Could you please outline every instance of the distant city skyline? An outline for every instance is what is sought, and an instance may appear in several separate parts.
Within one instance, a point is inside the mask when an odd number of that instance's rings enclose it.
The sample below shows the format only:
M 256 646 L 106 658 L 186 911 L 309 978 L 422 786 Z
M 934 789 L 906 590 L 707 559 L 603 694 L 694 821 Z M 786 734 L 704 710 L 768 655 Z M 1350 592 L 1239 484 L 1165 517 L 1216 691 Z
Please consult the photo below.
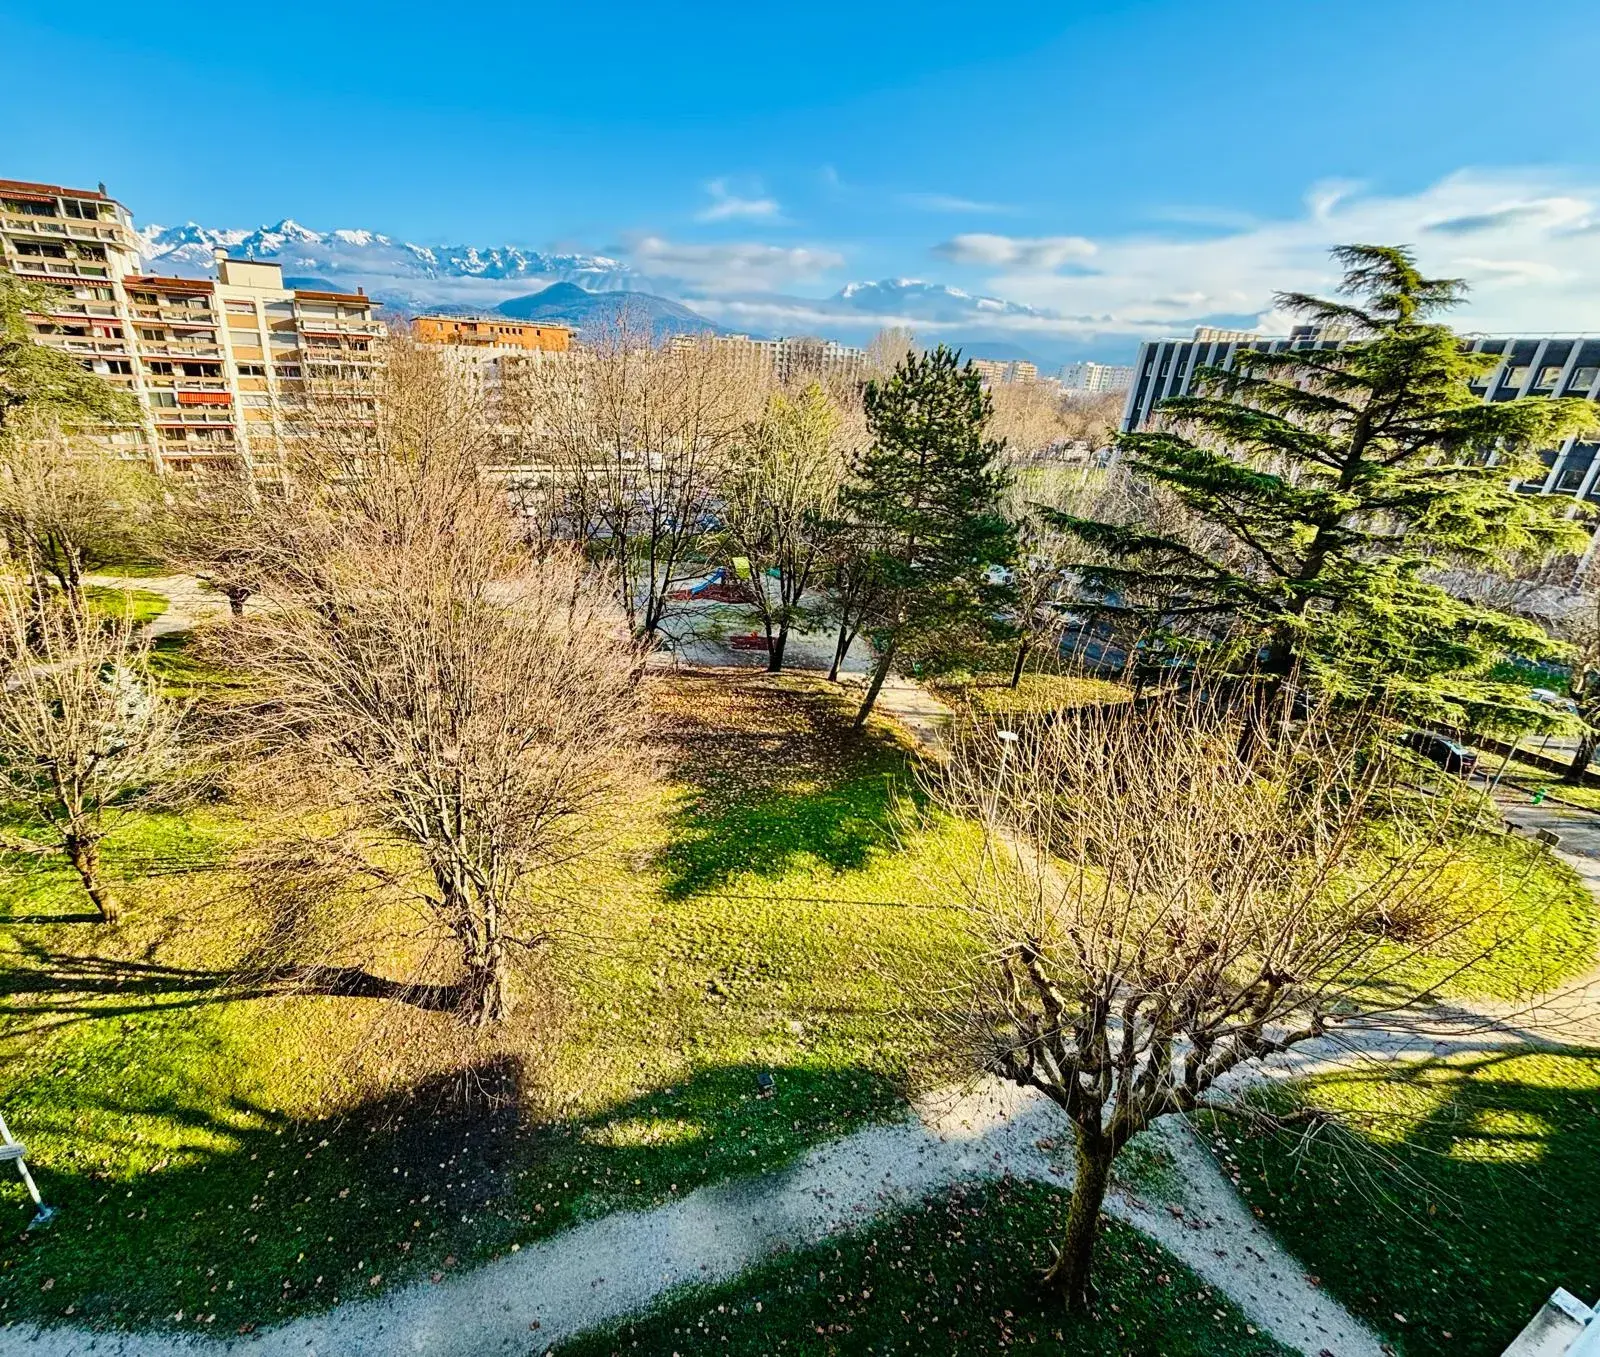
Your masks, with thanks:
M 1128 363 L 1140 341 L 1204 326 L 1286 328 L 1271 311 L 1274 288 L 1325 289 L 1337 279 L 1326 248 L 1350 239 L 1413 243 L 1426 269 L 1468 278 L 1474 295 L 1456 319 L 1463 328 L 1501 333 L 1595 329 L 1600 323 L 1600 149 L 1580 135 L 1550 136 L 1521 112 L 1559 88 L 1564 129 L 1600 123 L 1588 9 L 1560 0 L 1506 42 L 1499 7 L 1421 0 L 1399 7 L 1355 0 L 1333 9 L 1244 3 L 1197 7 L 1169 1 L 1011 10 L 1002 22 L 973 22 L 971 8 L 938 2 L 916 12 L 817 3 L 807 19 L 711 2 L 685 14 L 626 4 L 608 10 L 603 30 L 580 10 L 496 14 L 492 29 L 419 9 L 316 8 L 290 0 L 266 14 L 146 7 L 136 17 L 91 0 L 63 12 L 0 13 L 0 45 L 39 58 L 15 63 L 5 175 L 110 189 L 145 224 L 249 231 L 290 217 L 317 231 L 382 232 L 402 242 L 601 256 L 724 327 L 768 334 L 836 333 L 852 341 L 877 324 L 906 324 L 926 340 L 967 339 L 1055 364 L 1077 358 Z M 65 60 L 75 96 L 57 97 Z

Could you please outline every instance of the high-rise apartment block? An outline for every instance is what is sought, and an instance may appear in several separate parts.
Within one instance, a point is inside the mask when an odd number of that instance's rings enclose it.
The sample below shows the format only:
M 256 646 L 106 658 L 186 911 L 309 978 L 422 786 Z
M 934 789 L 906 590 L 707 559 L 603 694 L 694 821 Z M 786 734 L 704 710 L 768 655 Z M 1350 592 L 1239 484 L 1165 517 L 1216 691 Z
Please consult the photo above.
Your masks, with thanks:
M 862 381 L 867 375 L 867 358 L 864 350 L 810 336 L 782 337 L 774 339 L 758 339 L 742 334 L 712 335 L 684 335 L 672 337 L 671 345 L 676 348 L 706 347 L 736 364 L 773 377 L 786 385 L 798 382 L 810 377 Z
M 1080 395 L 1115 393 L 1126 391 L 1132 384 L 1134 368 L 1130 366 L 1119 366 L 1086 361 L 1065 365 L 1061 371 L 1060 378 L 1063 389 L 1069 394 Z
M 1167 339 L 1143 343 L 1123 417 L 1123 429 L 1132 431 L 1151 426 L 1161 400 L 1190 393 L 1195 371 L 1203 366 L 1230 368 L 1241 350 L 1252 349 L 1280 352 L 1296 348 L 1336 348 L 1350 339 L 1344 328 L 1305 326 L 1286 336 L 1264 336 L 1254 332 L 1223 332 L 1201 328 L 1192 339 Z M 1559 336 L 1463 336 L 1470 350 L 1495 356 L 1497 364 L 1472 388 L 1487 403 L 1541 396 L 1568 396 L 1600 401 L 1600 335 L 1563 335 Z M 1600 443 L 1571 438 L 1540 453 L 1545 472 L 1521 487 L 1531 493 L 1566 495 L 1587 503 L 1600 504 Z
M 104 431 L 104 437 L 127 455 L 146 455 L 161 469 L 182 470 L 225 459 L 262 469 L 273 465 L 283 439 L 292 438 L 313 392 L 359 383 L 371 373 L 373 343 L 385 330 L 373 317 L 371 300 L 362 294 L 287 288 L 279 265 L 217 256 L 217 277 L 200 280 L 145 274 L 130 213 L 100 187 L 93 191 L 0 179 L 0 266 L 43 291 L 49 302 L 29 318 L 36 339 L 63 350 L 134 398 L 138 414 L 129 426 Z
M 1023 360 L 1003 360 L 975 358 L 968 361 L 973 369 L 986 384 L 1031 383 L 1038 379 L 1037 366 L 1031 362 Z

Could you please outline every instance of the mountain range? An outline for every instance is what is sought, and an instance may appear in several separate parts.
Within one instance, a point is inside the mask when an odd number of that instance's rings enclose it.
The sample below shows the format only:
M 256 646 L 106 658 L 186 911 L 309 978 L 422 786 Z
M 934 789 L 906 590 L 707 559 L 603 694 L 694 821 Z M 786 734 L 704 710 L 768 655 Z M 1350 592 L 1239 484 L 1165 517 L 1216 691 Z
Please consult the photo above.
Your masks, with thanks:
M 589 291 L 571 282 L 555 282 L 540 291 L 509 299 L 496 306 L 496 312 L 515 319 L 561 321 L 574 325 L 580 332 L 619 323 L 624 314 L 633 325 L 648 326 L 657 340 L 673 334 L 720 333 L 722 328 L 682 304 L 644 291 Z
M 365 229 L 314 230 L 288 218 L 252 230 L 211 228 L 192 222 L 177 227 L 149 226 L 140 233 L 147 267 L 182 276 L 207 276 L 213 271 L 215 251 L 281 264 L 291 285 L 366 291 L 377 301 L 404 310 L 496 311 L 518 318 L 563 320 L 582 328 L 617 313 L 616 293 L 625 293 L 656 332 L 737 332 L 757 335 L 818 334 L 862 345 L 880 328 L 898 325 L 963 348 L 969 355 L 1031 359 L 1043 370 L 1074 357 L 1093 356 L 1082 341 L 1051 332 L 1049 312 L 912 277 L 853 282 L 828 297 L 803 297 L 764 292 L 722 293 L 686 286 L 676 279 L 643 275 L 621 259 L 596 253 L 539 251 L 512 246 L 428 246 Z

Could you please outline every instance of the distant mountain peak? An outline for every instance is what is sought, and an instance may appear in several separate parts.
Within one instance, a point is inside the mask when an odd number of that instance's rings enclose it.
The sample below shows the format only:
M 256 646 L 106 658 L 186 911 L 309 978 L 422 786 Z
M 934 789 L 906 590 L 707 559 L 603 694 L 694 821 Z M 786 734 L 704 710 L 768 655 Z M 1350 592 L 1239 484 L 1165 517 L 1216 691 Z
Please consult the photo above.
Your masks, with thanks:
M 249 230 L 208 228 L 192 221 L 178 227 L 148 226 L 139 233 L 147 266 L 183 276 L 206 276 L 213 269 L 215 249 L 282 265 L 286 275 L 338 278 L 344 285 L 364 287 L 375 298 L 409 305 L 491 304 L 539 282 L 589 282 L 594 289 L 630 289 L 638 283 L 628 266 L 608 256 L 574 253 L 547 253 L 514 246 L 431 246 L 405 241 L 367 229 L 343 228 L 322 232 L 286 216 L 274 224 Z

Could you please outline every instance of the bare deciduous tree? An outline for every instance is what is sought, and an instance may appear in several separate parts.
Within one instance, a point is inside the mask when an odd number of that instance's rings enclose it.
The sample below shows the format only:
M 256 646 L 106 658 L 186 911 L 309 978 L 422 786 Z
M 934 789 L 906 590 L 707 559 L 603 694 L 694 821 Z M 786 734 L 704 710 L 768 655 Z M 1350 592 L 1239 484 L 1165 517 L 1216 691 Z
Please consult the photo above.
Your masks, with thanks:
M 622 602 L 637 636 L 655 639 L 667 612 L 673 588 L 687 575 L 714 521 L 713 504 L 731 445 L 764 404 L 771 380 L 729 350 L 683 338 L 660 347 L 624 306 L 616 324 L 563 362 L 541 366 L 525 385 L 535 405 L 525 422 L 543 431 L 542 457 L 549 469 L 529 507 L 560 526 L 543 537 L 579 540 L 611 559 Z
M 0 645 L 5 675 L 0 685 L 0 785 L 39 827 L 52 833 L 103 921 L 116 922 L 120 906 L 105 881 L 100 859 L 100 843 L 121 817 L 150 797 L 178 761 L 178 715 L 144 674 L 147 645 L 127 610 L 102 620 L 67 598 L 42 600 L 10 580 L 0 582 Z
M 1069 437 L 1069 424 L 1064 414 L 1064 403 L 1056 388 L 1037 382 L 993 382 L 989 388 L 993 411 L 991 430 L 994 436 L 1004 440 L 1008 455 L 1012 460 L 1024 458 L 1064 443 Z
M 1144 702 L 1078 710 L 1007 741 L 976 725 L 956 740 L 950 761 L 927 774 L 934 803 L 986 826 L 951 863 L 943 888 L 969 919 L 976 945 L 945 1014 L 945 1035 L 960 1062 L 1044 1093 L 1066 1112 L 1075 1132 L 1077 1172 L 1064 1238 L 1048 1281 L 1075 1307 L 1087 1304 L 1096 1225 L 1114 1160 L 1131 1138 L 1160 1117 L 1213 1107 L 1249 1112 L 1218 1094 L 1218 1081 L 1237 1068 L 1349 1024 L 1424 1002 L 1434 990 L 1414 979 L 1420 952 L 1444 958 L 1431 974 L 1455 974 L 1482 956 L 1505 897 L 1489 884 L 1479 896 L 1443 885 L 1448 846 L 1462 820 L 1450 796 L 1410 799 L 1405 818 L 1386 816 L 1391 786 L 1380 743 L 1314 718 L 1255 740 L 1245 762 L 1244 717 L 1162 696 Z
M 17 417 L 0 438 L 0 531 L 13 557 L 40 590 L 53 586 L 76 601 L 81 597 L 84 574 L 100 565 L 143 555 L 156 547 L 162 513 L 159 482 L 147 463 L 123 458 L 90 439 L 65 432 L 59 425 L 37 418 Z
M 803 599 L 814 583 L 836 529 L 835 508 L 847 466 L 838 437 L 840 418 L 835 406 L 819 383 L 812 382 L 794 396 L 774 392 L 760 419 L 749 427 L 733 454 L 721 488 L 720 520 L 730 548 L 750 563 L 755 604 L 768 639 L 769 671 L 780 672 L 791 626 L 804 619 Z
M 338 851 L 303 855 L 324 885 L 330 862 L 414 902 L 435 934 L 450 939 L 460 963 L 457 1007 L 476 1024 L 496 1023 L 511 1011 L 516 958 L 545 951 L 563 914 L 561 871 L 587 848 L 586 816 L 607 793 L 618 755 L 636 725 L 638 656 L 610 586 L 571 548 L 529 553 L 498 481 L 482 473 L 483 435 L 458 376 L 431 354 L 401 351 L 384 367 L 371 429 L 337 431 L 301 448 L 295 498 L 281 507 L 285 549 L 261 553 L 264 607 L 230 631 L 224 642 L 262 681 L 257 733 L 265 745 L 317 768 L 348 830 Z

